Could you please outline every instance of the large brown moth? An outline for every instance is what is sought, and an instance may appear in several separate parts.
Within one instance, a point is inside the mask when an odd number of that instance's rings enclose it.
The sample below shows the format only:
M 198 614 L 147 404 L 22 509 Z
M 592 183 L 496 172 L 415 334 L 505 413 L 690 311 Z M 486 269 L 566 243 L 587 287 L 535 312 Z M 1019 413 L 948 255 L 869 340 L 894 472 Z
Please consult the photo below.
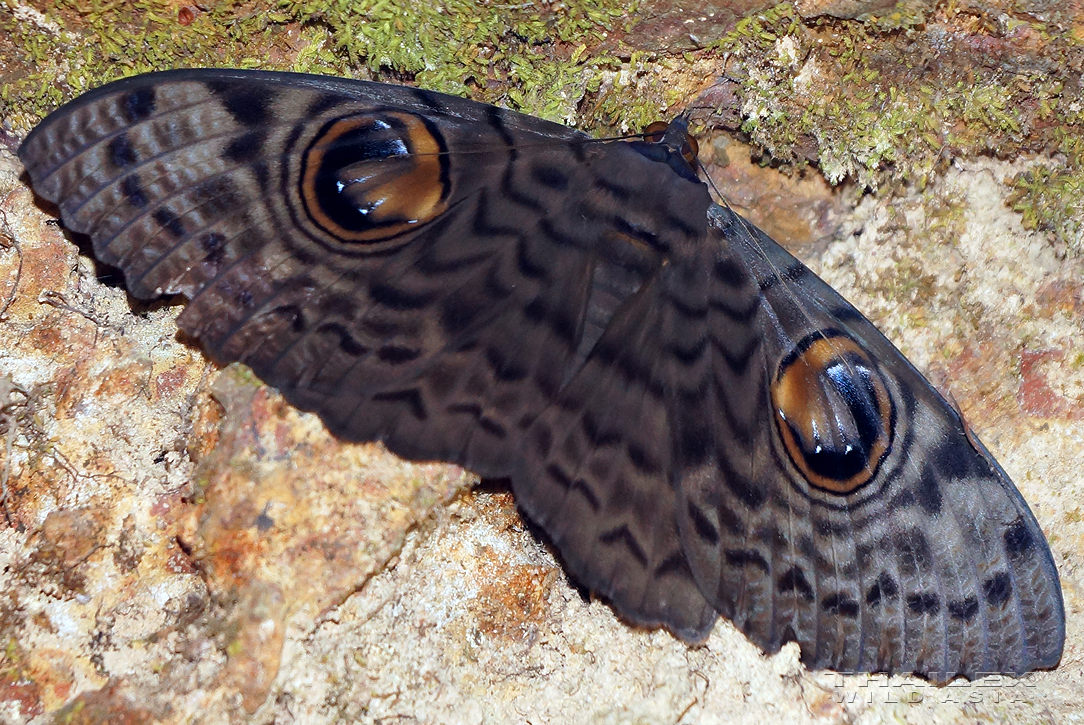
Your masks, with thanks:
M 94 90 L 53 113 L 30 134 L 18 151 L 39 196 L 56 203 L 67 228 L 90 236 L 98 259 L 119 268 L 136 298 L 183 294 L 189 301 L 177 323 L 219 361 L 240 361 L 346 441 L 381 441 L 405 459 L 453 461 L 484 476 L 509 478 L 521 509 L 548 533 L 570 572 L 632 624 L 665 627 L 690 643 L 704 639 L 721 613 L 768 653 L 797 640 L 806 666 L 847 671 L 916 672 L 937 680 L 1053 667 L 1061 656 L 1065 624 L 1058 575 L 1042 532 L 1019 492 L 954 410 L 861 314 L 761 231 L 712 199 L 682 151 L 686 123 L 678 118 L 657 141 L 596 141 L 573 129 L 487 105 L 412 88 L 334 78 L 232 70 L 184 70 L 132 77 Z

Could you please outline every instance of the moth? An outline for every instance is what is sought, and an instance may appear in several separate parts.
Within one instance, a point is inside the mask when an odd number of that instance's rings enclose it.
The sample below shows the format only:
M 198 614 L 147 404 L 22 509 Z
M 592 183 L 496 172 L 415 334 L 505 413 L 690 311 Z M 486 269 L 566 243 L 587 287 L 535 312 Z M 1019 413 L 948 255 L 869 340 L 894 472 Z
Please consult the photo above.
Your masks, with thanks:
M 455 462 L 485 477 L 510 479 L 517 503 L 550 537 L 570 573 L 634 625 L 666 628 L 691 644 L 704 640 L 721 614 L 768 653 L 796 640 L 809 668 L 922 674 L 936 681 L 1053 667 L 1061 656 L 1066 625 L 1058 575 L 1044 536 L 1022 496 L 957 413 L 866 318 L 764 233 L 712 199 L 695 171 L 681 117 L 649 140 L 599 141 L 570 128 L 484 104 L 408 87 L 287 73 L 203 69 L 146 74 L 108 84 L 58 109 L 29 134 L 18 153 L 39 196 L 57 204 L 67 229 L 90 236 L 97 259 L 119 268 L 136 298 L 181 294 L 189 300 L 177 323 L 219 362 L 241 361 L 300 409 L 314 412 L 343 441 L 381 441 L 402 458 Z

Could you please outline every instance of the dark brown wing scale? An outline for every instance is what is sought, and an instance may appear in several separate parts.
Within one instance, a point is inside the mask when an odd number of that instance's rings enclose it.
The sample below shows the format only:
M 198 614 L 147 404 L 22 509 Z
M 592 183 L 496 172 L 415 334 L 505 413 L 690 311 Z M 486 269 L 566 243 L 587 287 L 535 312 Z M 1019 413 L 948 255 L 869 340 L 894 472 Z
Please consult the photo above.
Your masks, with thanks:
M 574 575 L 634 623 L 665 626 L 689 641 L 703 639 L 720 611 L 769 652 L 794 639 L 811 668 L 924 673 L 934 679 L 994 672 L 1020 673 L 1057 664 L 1065 634 L 1057 572 L 1038 525 L 1010 481 L 933 389 L 861 315 L 761 232 L 712 202 L 688 163 L 682 122 L 658 132 L 658 143 L 596 143 L 574 130 L 481 104 L 409 88 L 303 75 L 193 69 L 135 77 L 100 88 L 54 113 L 28 137 L 19 152 L 39 195 L 58 203 L 65 225 L 90 236 L 99 259 L 120 267 L 134 296 L 181 293 L 190 300 L 178 323 L 220 361 L 241 361 L 346 440 L 381 440 L 404 458 L 451 460 L 485 475 L 511 478 L 518 502 L 550 535 Z

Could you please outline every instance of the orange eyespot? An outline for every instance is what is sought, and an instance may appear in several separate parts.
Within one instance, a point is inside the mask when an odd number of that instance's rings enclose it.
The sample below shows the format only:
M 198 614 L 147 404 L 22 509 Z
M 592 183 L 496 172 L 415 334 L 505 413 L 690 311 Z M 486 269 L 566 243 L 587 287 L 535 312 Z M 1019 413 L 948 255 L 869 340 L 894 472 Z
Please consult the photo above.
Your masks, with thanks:
M 872 479 L 891 447 L 894 431 L 894 414 L 891 398 L 879 371 L 865 350 L 849 337 L 817 333 L 807 338 L 781 364 L 771 388 L 777 427 L 788 457 L 811 486 L 838 495 L 853 493 Z
M 405 112 L 387 112 L 339 118 L 327 124 L 306 150 L 300 185 L 301 198 L 311 220 L 335 238 L 350 242 L 379 242 L 415 228 L 444 212 L 449 191 L 441 140 L 420 117 Z

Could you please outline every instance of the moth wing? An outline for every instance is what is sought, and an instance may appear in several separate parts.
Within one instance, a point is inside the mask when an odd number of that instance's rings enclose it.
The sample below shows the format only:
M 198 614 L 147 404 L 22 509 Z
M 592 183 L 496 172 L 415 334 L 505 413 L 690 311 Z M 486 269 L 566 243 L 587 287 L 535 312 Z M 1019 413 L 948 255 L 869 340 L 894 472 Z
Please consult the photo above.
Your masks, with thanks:
M 140 298 L 179 293 L 189 300 L 177 323 L 220 362 L 242 361 L 299 408 L 316 412 L 334 433 L 347 440 L 380 440 L 406 459 L 453 461 L 486 476 L 511 476 L 519 501 L 550 533 L 574 574 L 638 624 L 665 624 L 686 637 L 700 639 L 715 619 L 683 563 L 669 473 L 665 411 L 593 354 L 599 340 L 617 350 L 647 335 L 635 316 L 652 317 L 658 277 L 674 249 L 687 247 L 706 235 L 708 192 L 622 144 L 596 144 L 571 129 L 489 106 L 420 90 L 347 80 L 251 71 L 185 70 L 127 78 L 94 91 L 52 114 L 28 137 L 19 152 L 39 195 L 58 204 L 67 228 L 90 235 L 98 259 L 121 268 L 131 293 Z M 526 431 L 538 432 L 541 418 L 583 431 L 590 415 L 568 415 L 570 403 L 583 401 L 601 430 L 618 425 L 624 447 L 617 453 L 632 478 L 595 481 L 599 513 L 566 505 L 547 468 L 524 467 Z M 625 504 L 626 485 L 637 485 L 635 508 L 652 519 L 641 544 L 627 546 L 636 522 Z M 645 479 L 635 464 L 649 454 L 659 468 Z M 582 465 L 597 465 L 607 452 L 583 450 Z
M 711 228 L 719 249 L 711 303 L 711 343 L 701 367 L 701 405 L 675 412 L 679 476 L 683 493 L 681 529 L 689 560 L 708 601 L 769 652 L 795 639 L 808 667 L 850 671 L 918 672 L 937 680 L 995 672 L 1019 674 L 1058 663 L 1064 640 L 1064 613 L 1057 570 L 1038 524 L 1014 485 L 941 396 L 872 324 L 824 282 L 752 224 L 723 208 L 713 206 Z M 741 315 L 755 320 L 756 338 L 734 332 Z M 852 450 L 829 460 L 833 444 Z M 726 391 L 750 391 L 740 398 Z

